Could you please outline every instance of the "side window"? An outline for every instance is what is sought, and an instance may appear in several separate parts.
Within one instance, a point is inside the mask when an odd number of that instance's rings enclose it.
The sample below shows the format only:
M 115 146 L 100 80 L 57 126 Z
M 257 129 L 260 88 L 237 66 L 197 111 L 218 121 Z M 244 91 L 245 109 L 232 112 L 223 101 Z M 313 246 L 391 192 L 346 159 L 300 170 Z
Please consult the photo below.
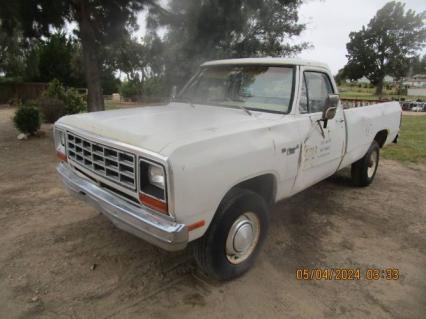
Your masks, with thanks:
M 304 114 L 308 113 L 308 98 L 306 84 L 306 79 L 304 75 L 303 77 L 301 91 L 301 93 L 299 105 L 299 110 L 300 114 Z
M 318 72 L 304 72 L 305 76 L 308 93 L 308 109 L 310 113 L 322 112 L 325 106 L 328 95 L 333 93 L 332 87 L 329 79 L 326 74 Z

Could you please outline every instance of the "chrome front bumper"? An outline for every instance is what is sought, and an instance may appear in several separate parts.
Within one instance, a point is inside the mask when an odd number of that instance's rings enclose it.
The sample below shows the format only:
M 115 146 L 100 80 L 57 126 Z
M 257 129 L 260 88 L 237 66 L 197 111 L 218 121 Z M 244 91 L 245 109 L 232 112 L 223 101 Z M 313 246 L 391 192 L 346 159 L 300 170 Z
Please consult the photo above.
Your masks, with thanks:
M 139 207 L 135 206 L 103 189 L 89 180 L 80 176 L 76 173 L 66 164 L 60 163 L 57 167 L 57 171 L 61 177 L 65 185 L 70 192 L 77 197 L 86 201 L 97 208 L 119 228 L 145 240 L 154 245 L 169 251 L 181 250 L 185 248 L 188 242 L 188 230 L 186 224 L 179 224 L 156 215 L 147 208 Z

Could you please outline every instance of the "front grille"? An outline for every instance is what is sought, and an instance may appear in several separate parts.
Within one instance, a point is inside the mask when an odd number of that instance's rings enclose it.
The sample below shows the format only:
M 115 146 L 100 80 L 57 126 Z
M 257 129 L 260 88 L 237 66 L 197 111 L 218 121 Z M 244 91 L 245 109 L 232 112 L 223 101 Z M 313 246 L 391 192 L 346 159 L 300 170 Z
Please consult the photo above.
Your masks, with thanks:
M 67 132 L 67 148 L 68 158 L 85 168 L 109 180 L 117 183 L 131 190 L 136 190 L 136 173 L 135 164 L 136 164 L 135 155 L 130 153 L 126 152 L 101 144 L 89 140 L 73 133 Z

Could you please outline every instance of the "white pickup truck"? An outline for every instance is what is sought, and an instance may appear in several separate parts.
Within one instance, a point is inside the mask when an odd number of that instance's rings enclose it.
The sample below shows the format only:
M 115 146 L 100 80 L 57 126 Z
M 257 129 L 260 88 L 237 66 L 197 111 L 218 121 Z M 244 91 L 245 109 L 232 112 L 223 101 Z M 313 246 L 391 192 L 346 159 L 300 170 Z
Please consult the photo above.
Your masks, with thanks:
M 276 202 L 299 192 L 350 165 L 354 185 L 367 187 L 374 179 L 378 165 L 380 148 L 397 139 L 401 118 L 401 109 L 398 103 L 391 102 L 344 110 L 338 98 L 338 90 L 328 67 L 321 63 L 279 58 L 250 58 L 207 62 L 169 104 L 65 116 L 56 122 L 54 129 L 56 151 L 60 161 L 57 170 L 68 189 L 96 207 L 118 227 L 166 250 L 181 250 L 192 241 L 195 259 L 204 273 L 219 280 L 227 280 L 239 276 L 251 267 L 267 235 L 270 206 Z

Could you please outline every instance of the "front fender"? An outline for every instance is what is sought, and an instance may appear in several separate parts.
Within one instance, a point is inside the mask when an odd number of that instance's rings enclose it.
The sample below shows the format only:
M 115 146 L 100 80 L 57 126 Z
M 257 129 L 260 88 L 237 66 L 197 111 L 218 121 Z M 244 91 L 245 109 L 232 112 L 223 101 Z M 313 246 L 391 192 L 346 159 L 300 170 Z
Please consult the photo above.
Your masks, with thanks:
M 267 128 L 261 128 L 247 131 L 201 141 L 177 148 L 169 157 L 169 164 L 172 171 L 171 184 L 175 209 L 174 213 L 178 222 L 192 224 L 204 219 L 204 226 L 190 232 L 188 240 L 193 240 L 203 235 L 207 229 L 222 199 L 231 188 L 245 180 L 264 174 L 272 174 L 278 179 L 277 172 L 272 170 L 275 150 L 273 141 Z

